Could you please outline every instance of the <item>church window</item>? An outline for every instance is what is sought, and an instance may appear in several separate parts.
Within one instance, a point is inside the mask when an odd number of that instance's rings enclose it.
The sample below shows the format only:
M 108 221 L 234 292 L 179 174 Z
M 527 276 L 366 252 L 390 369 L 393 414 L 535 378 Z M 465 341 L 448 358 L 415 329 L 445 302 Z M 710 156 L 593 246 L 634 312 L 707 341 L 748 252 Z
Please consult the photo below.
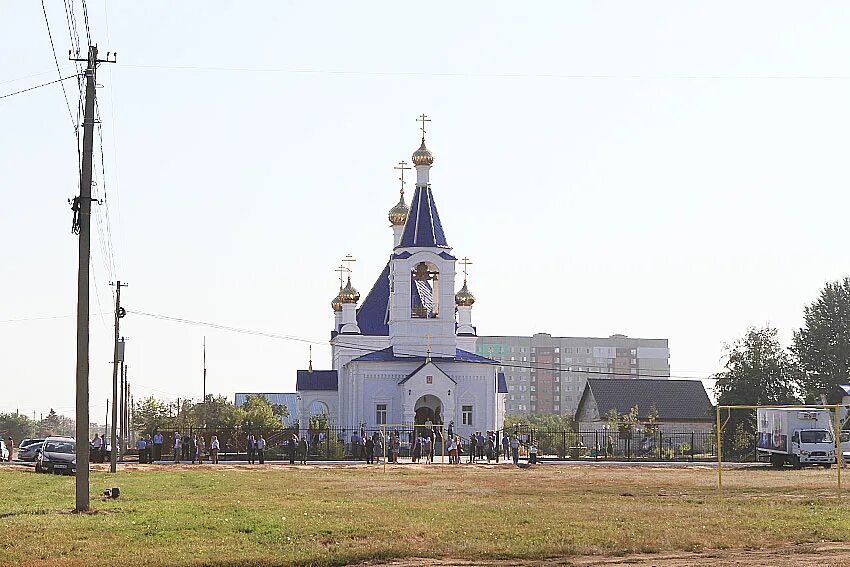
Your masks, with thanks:
M 376 404 L 376 423 L 379 425 L 383 425 L 387 423 L 387 404 Z
M 509 391 L 514 391 L 515 387 L 514 385 L 511 385 L 508 387 Z
M 439 298 L 440 294 L 439 281 L 439 271 L 435 265 L 425 262 L 419 262 L 411 272 L 411 317 L 427 319 L 439 317 Z
M 433 376 L 429 375 L 427 376 L 426 377 L 426 384 L 433 384 Z
M 464 425 L 471 426 L 473 423 L 473 414 L 472 416 L 473 409 L 473 405 L 462 405 L 462 424 Z

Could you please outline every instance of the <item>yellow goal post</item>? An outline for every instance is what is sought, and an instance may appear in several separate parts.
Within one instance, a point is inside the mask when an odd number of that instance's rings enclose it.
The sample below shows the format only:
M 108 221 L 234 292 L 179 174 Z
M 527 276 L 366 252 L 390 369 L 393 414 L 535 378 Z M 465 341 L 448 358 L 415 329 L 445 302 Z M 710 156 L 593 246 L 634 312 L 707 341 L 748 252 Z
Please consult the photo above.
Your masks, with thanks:
M 729 421 L 734 410 L 782 409 L 817 410 L 827 409 L 832 412 L 832 424 L 835 447 L 837 478 L 837 497 L 841 499 L 843 461 L 841 449 L 841 418 L 840 413 L 842 409 L 850 408 L 850 406 L 838 404 L 815 404 L 811 405 L 717 405 L 715 418 L 717 466 L 717 487 L 718 495 L 722 496 L 723 492 L 722 441 L 722 435 L 723 429 Z M 726 413 L 726 419 L 722 421 L 722 416 L 724 409 Z

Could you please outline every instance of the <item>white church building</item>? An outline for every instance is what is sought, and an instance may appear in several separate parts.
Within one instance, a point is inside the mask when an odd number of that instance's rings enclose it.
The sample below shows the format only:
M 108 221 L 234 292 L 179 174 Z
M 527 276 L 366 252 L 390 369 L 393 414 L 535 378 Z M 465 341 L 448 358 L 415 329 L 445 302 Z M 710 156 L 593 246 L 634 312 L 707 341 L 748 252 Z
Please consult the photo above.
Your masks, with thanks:
M 423 115 L 422 143 L 411 158 L 416 171 L 416 184 L 410 207 L 404 201 L 403 168 L 401 199 L 388 213 L 394 236 L 394 245 L 387 263 L 363 301 L 351 281 L 351 275 L 332 302 L 334 321 L 332 333 L 332 370 L 298 369 L 296 386 L 300 427 L 307 428 L 310 415 L 325 413 L 334 426 L 351 429 L 365 427 L 374 430 L 384 424 L 453 424 L 454 431 L 464 436 L 474 432 L 501 429 L 504 420 L 506 384 L 497 361 L 474 354 L 477 331 L 472 324 L 471 311 L 476 298 L 468 290 L 465 272 L 462 287 L 455 293 L 457 257 L 453 256 L 440 220 L 429 179 L 434 157 L 426 147 Z

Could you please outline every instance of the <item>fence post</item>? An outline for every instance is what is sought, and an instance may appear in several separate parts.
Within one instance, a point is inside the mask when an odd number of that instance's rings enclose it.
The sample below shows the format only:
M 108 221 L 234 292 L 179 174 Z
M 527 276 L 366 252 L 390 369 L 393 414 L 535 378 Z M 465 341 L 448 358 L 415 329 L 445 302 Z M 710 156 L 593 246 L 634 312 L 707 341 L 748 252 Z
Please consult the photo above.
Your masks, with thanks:
M 562 431 L 562 450 L 561 452 L 562 458 L 566 458 L 567 456 L 566 450 L 567 446 L 566 431 Z
M 690 461 L 693 462 L 694 458 L 694 444 L 695 434 L 692 430 L 691 434 L 690 453 Z
M 659 425 L 658 432 L 658 438 L 657 449 L 658 459 L 659 461 L 663 461 L 662 443 L 663 438 L 662 437 L 662 432 L 660 427 Z

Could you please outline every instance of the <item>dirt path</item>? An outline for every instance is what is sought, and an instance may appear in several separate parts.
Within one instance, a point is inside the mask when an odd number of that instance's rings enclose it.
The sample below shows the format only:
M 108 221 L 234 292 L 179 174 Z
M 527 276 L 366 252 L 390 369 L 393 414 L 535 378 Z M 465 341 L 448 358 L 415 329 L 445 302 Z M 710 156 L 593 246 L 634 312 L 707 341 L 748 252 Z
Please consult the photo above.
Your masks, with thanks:
M 469 567 L 473 566 L 496 567 L 516 566 L 527 567 L 569 566 L 576 567 L 619 566 L 623 565 L 645 567 L 688 567 L 696 565 L 700 567 L 718 567 L 732 565 L 771 565 L 771 567 L 789 567 L 793 566 L 812 567 L 827 567 L 850 566 L 850 543 L 822 543 L 779 547 L 774 549 L 752 550 L 741 549 L 733 550 L 714 550 L 701 553 L 671 552 L 652 554 L 636 554 L 613 557 L 609 556 L 577 556 L 536 561 L 500 560 L 489 561 L 439 560 L 417 558 L 370 565 L 381 565 L 390 567 Z

